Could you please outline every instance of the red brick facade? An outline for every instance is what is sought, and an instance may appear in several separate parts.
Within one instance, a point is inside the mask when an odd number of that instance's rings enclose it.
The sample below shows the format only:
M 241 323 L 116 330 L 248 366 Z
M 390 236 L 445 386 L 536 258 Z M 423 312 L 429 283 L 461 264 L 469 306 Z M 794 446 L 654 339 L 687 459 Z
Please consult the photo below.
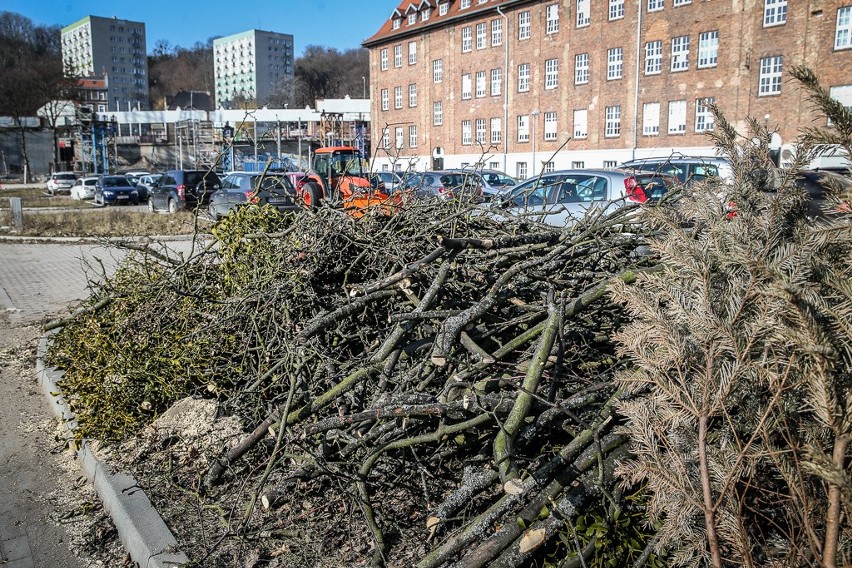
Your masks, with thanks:
M 813 124 L 816 118 L 788 71 L 797 64 L 813 68 L 824 87 L 852 85 L 852 47 L 843 34 L 852 0 L 811 0 L 807 2 L 780 0 L 454 0 L 448 2 L 426 0 L 401 3 L 379 31 L 363 44 L 370 50 L 372 137 L 377 164 L 405 169 L 412 160 L 418 170 L 432 168 L 431 156 L 442 150 L 446 168 L 482 161 L 514 175 L 537 173 L 547 160 L 549 167 L 603 166 L 638 156 L 666 154 L 673 152 L 712 154 L 712 143 L 703 130 L 709 117 L 701 111 L 700 100 L 712 98 L 728 119 L 744 130 L 746 117 L 756 117 L 778 132 L 783 143 L 792 142 L 800 128 Z M 588 57 L 588 82 L 576 81 L 578 58 Z M 646 74 L 647 52 L 659 53 L 659 72 L 651 66 Z M 492 94 L 492 72 L 501 74 L 500 94 Z M 389 130 L 389 151 L 380 149 L 384 128 Z M 435 103 L 441 103 L 442 124 L 435 124 Z M 441 61 L 442 79 L 435 81 L 433 64 Z M 492 125 L 499 121 L 500 133 L 492 144 Z M 584 109 L 587 123 L 584 138 L 581 126 Z M 401 147 L 397 149 L 397 131 L 402 128 Z M 652 121 L 656 102 L 659 119 Z M 484 127 L 484 144 L 477 143 Z M 388 104 L 383 108 L 383 90 Z

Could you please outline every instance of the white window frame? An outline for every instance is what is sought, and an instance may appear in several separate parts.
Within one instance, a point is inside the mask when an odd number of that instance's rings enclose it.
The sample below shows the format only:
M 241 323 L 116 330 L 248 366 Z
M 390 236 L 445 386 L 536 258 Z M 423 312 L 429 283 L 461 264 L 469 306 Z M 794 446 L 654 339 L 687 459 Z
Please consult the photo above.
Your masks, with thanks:
M 462 127 L 462 145 L 472 145 L 472 120 L 463 120 L 461 125 Z
M 408 47 L 408 65 L 415 65 L 417 62 L 417 41 L 413 42 L 409 42 Z
M 486 71 L 477 71 L 475 77 L 475 94 L 476 98 L 481 98 L 486 96 L 487 92 Z
M 460 3 L 460 9 L 464 9 L 469 8 L 471 4 L 471 0 L 461 0 Z
M 531 17 L 529 11 L 523 11 L 518 14 L 518 39 L 521 40 L 529 39 L 531 35 Z
M 518 64 L 518 92 L 529 92 L 530 88 L 530 78 L 531 74 L 530 69 L 530 64 L 528 63 Z
M 559 4 L 551 4 L 546 7 L 546 34 L 553 34 L 559 31 Z
M 404 127 L 399 126 L 395 128 L 395 137 L 396 149 L 400 149 L 404 147 Z
M 670 72 L 679 72 L 689 70 L 689 54 L 690 40 L 689 36 L 678 36 L 671 39 L 671 59 Z
M 667 122 L 669 135 L 686 134 L 687 108 L 686 100 L 679 100 L 677 101 L 669 101 L 668 110 L 668 120 Z
M 545 141 L 553 141 L 557 139 L 558 131 L 557 113 L 554 111 L 543 112 L 544 116 L 543 123 L 544 121 L 543 136 Z
M 660 102 L 651 102 L 643 104 L 643 127 L 642 134 L 645 136 L 659 136 L 660 120 Z
M 394 108 L 399 109 L 403 108 L 402 99 L 402 89 L 401 85 L 394 88 Z
M 385 48 L 380 51 L 380 67 L 382 71 L 387 71 L 389 68 L 389 63 L 388 50 L 389 49 Z
M 502 45 L 502 19 L 498 18 L 491 21 L 491 43 L 492 47 L 498 46 Z
M 717 29 L 713 31 L 699 33 L 698 69 L 717 67 L 718 61 L 719 33 Z
M 544 86 L 545 90 L 554 89 L 558 87 L 558 57 L 553 59 L 549 59 L 545 61 L 545 82 Z
M 416 12 L 412 12 L 408 14 L 407 19 L 407 25 L 412 25 L 416 24 L 417 20 L 417 14 Z
M 479 50 L 485 49 L 487 46 L 487 22 L 481 22 L 476 24 L 476 49 Z
M 432 61 L 433 67 L 433 83 L 442 83 L 443 79 L 443 59 L 436 59 Z
M 443 126 L 443 101 L 433 101 L 433 126 Z
M 605 107 L 605 127 L 604 136 L 607 138 L 614 138 L 620 136 L 621 107 L 618 105 L 610 106 Z
M 673 0 L 673 5 L 676 7 L 691 4 L 691 0 Z
M 620 47 L 616 48 L 612 48 L 607 51 L 607 80 L 617 80 L 622 78 L 623 68 L 623 48 Z
M 527 162 L 516 162 L 516 175 L 517 179 L 521 180 L 526 179 L 528 170 L 528 166 Z
M 590 0 L 576 0 L 576 28 L 584 27 L 590 25 Z
M 394 30 L 399 29 L 401 25 L 401 18 L 395 18 L 393 19 L 392 28 Z
M 415 148 L 418 146 L 418 142 L 417 125 L 409 125 L 409 148 Z
M 500 96 L 502 93 L 502 68 L 496 68 L 491 70 L 491 96 Z
M 575 54 L 575 62 L 574 83 L 575 85 L 588 84 L 590 76 L 590 54 L 588 53 Z
M 490 140 L 492 144 L 498 144 L 502 143 L 502 119 L 499 117 L 494 117 L 490 119 L 490 131 L 491 133 Z
M 461 31 L 461 49 L 462 53 L 467 53 L 472 51 L 472 28 L 469 26 L 464 26 Z
M 484 118 L 479 118 L 475 120 L 475 141 L 480 144 L 486 144 L 486 122 Z
M 530 138 L 530 134 L 529 130 L 530 126 L 529 119 L 529 115 L 517 115 L 517 142 L 522 143 L 529 142 Z
M 411 83 L 413 84 L 409 84 L 408 95 L 409 103 L 409 107 L 413 108 L 417 106 L 417 87 L 416 83 Z
M 787 0 L 764 0 L 763 21 L 763 27 L 772 27 L 786 24 L 787 18 Z
M 387 150 L 390 146 L 390 137 L 389 128 L 385 127 L 382 132 L 381 147 Z
M 652 75 L 661 74 L 662 68 L 662 40 L 657 40 L 653 41 L 650 41 L 645 44 L 645 56 L 644 71 L 645 75 Z
M 660 11 L 664 9 L 664 0 L 648 0 L 647 11 L 649 12 Z
M 381 89 L 381 107 L 382 111 L 389 111 L 389 89 Z
M 848 110 L 852 113 L 852 84 L 844 85 L 833 86 L 829 88 L 829 94 L 831 98 L 839 102 Z M 832 123 L 829 119 L 827 122 L 827 126 L 831 127 Z
M 449 7 L 449 1 L 439 4 L 439 16 L 443 16 L 447 15 Z
M 781 91 L 783 64 L 783 55 L 760 58 L 758 96 L 765 96 L 780 95 Z
M 421 11 L 420 20 L 423 21 L 428 21 L 430 17 L 431 13 L 431 8 L 427 7 Z
M 394 48 L 394 68 L 398 68 L 402 67 L 402 46 L 397 44 Z
M 552 161 L 548 161 L 543 163 L 543 170 L 542 168 L 543 173 L 551 173 L 555 171 L 555 163 Z
M 584 139 L 588 138 L 588 109 L 576 109 L 573 113 L 573 138 L 578 139 Z
M 470 74 L 463 74 L 461 80 L 462 78 L 461 96 L 462 100 L 467 100 L 472 98 L 472 82 Z
M 609 0 L 609 15 L 608 19 L 611 21 L 624 18 L 625 11 L 624 0 Z
M 705 98 L 696 99 L 695 114 L 695 132 L 701 132 L 712 131 L 714 128 L 714 117 L 711 110 L 705 105 L 715 103 L 715 98 L 711 97 L 707 97 Z
M 838 8 L 836 22 L 834 46 L 835 50 L 849 49 L 852 48 L 852 6 L 845 6 Z

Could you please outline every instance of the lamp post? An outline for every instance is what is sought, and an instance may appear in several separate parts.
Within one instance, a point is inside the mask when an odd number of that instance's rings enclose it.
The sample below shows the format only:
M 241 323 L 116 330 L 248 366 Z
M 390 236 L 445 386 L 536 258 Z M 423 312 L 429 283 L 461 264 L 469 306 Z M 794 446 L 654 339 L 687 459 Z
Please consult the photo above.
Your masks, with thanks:
M 362 76 L 363 90 L 363 98 L 365 99 L 367 98 L 366 93 L 366 77 L 364 76 Z
M 537 117 L 540 113 L 540 110 L 536 109 L 531 112 L 532 132 L 532 158 L 531 177 L 535 177 L 536 163 L 536 127 Z
M 223 172 L 227 173 L 233 170 L 233 148 L 234 128 L 230 126 L 229 122 L 228 121 L 222 129 L 223 148 L 222 159 Z

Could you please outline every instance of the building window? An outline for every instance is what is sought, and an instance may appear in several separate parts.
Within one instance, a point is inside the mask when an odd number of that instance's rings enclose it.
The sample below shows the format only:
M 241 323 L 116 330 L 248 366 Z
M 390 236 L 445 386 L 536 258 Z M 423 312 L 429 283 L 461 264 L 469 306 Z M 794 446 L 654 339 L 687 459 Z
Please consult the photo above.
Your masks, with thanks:
M 380 55 L 381 66 L 381 70 L 384 71 L 388 70 L 389 66 L 388 52 L 387 48 L 381 50 Z
M 398 45 L 394 47 L 394 66 L 397 68 L 402 67 L 402 45 Z
M 668 120 L 668 134 L 681 134 L 686 132 L 686 101 L 669 101 Z
M 388 128 L 384 128 L 382 132 L 382 134 L 381 147 L 387 149 L 390 147 L 390 137 L 389 130 Z
M 417 84 L 410 84 L 408 89 L 409 93 L 409 107 L 417 107 Z
M 490 129 L 491 135 L 490 139 L 492 144 L 498 144 L 502 142 L 502 121 L 500 117 L 490 118 Z
M 416 23 L 417 21 L 417 12 L 413 12 L 407 15 L 407 25 L 412 25 Z
M 417 61 L 417 42 L 410 42 L 408 45 L 408 65 L 415 65 Z
M 688 57 L 689 53 L 689 36 L 680 36 L 672 39 L 671 64 L 671 71 L 675 72 L 687 70 L 689 66 L 689 61 Z
M 486 123 L 485 119 L 476 119 L 475 124 L 475 139 L 477 143 L 484 144 L 486 141 Z
M 465 100 L 472 98 L 472 83 L 470 74 L 463 74 L 462 77 L 462 99 Z
M 519 13 L 518 18 L 518 39 L 522 40 L 530 38 L 531 28 L 530 11 L 524 11 Z
M 661 73 L 662 65 L 662 40 L 647 42 L 645 48 L 645 74 L 648 75 L 657 74 Z
M 674 0 L 673 3 L 674 7 L 690 4 L 692 0 Z
M 529 115 L 518 115 L 517 120 L 517 142 L 529 142 Z
M 837 15 L 835 36 L 834 49 L 847 49 L 852 47 L 852 6 L 847 6 L 838 9 Z
M 624 0 L 609 0 L 609 21 L 613 20 L 620 19 L 624 17 Z
M 472 125 L 471 120 L 463 120 L 462 123 L 462 145 L 472 145 Z
M 412 124 L 409 128 L 409 147 L 416 148 L 418 144 L 417 126 Z
M 577 18 L 576 23 L 577 27 L 589 26 L 590 22 L 590 0 L 577 0 L 577 6 L 576 10 Z
M 498 46 L 502 45 L 502 19 L 496 19 L 491 21 L 491 46 Z
M 394 109 L 402 109 L 402 86 L 397 86 L 394 90 Z
M 449 6 L 449 2 L 444 2 L 439 5 L 439 16 L 443 16 L 447 14 Z
M 470 26 L 462 27 L 462 47 L 461 45 L 462 52 L 468 52 L 472 51 L 472 29 Z
M 544 140 L 548 141 L 557 140 L 557 112 L 544 112 Z
M 715 98 L 696 99 L 695 131 L 698 132 L 713 130 L 714 126 L 714 117 L 707 105 L 715 103 Z
M 618 48 L 613 48 L 608 50 L 607 55 L 607 80 L 622 79 L 623 59 L 623 48 Z
M 559 4 L 551 4 L 546 7 L 546 33 L 550 34 L 558 32 L 559 28 L 559 10 L 558 12 Z
M 584 139 L 588 137 L 588 113 L 587 109 L 574 110 L 573 116 L 574 122 L 574 130 L 573 137 L 576 139 Z
M 583 161 L 572 161 L 571 164 L 571 168 L 574 169 L 584 169 L 585 167 L 585 162 Z
M 433 83 L 441 83 L 443 79 L 443 63 L 442 59 L 433 60 Z
M 516 177 L 520 180 L 526 179 L 528 170 L 526 162 L 517 162 L 516 167 Z
M 589 67 L 590 57 L 588 53 L 584 53 L 575 55 L 575 84 L 588 84 L 590 72 Z
M 420 17 L 421 21 L 428 21 L 430 17 L 431 13 L 431 9 L 427 7 L 421 12 L 421 16 Z
M 605 108 L 605 137 L 615 137 L 620 136 L 620 124 L 621 110 L 620 106 L 609 106 Z
M 664 0 L 648 0 L 648 7 L 647 9 L 649 12 L 663 10 L 664 6 Z
M 433 104 L 433 126 L 441 126 L 443 123 L 443 114 L 442 101 L 435 101 Z
M 518 92 L 528 92 L 530 88 L 530 64 L 528 63 L 518 65 Z
M 704 32 L 699 35 L 698 68 L 716 67 L 718 60 L 718 48 L 719 40 L 718 31 Z
M 758 96 L 781 94 L 781 85 L 783 56 L 774 56 L 760 59 L 760 66 L 759 89 Z
M 763 25 L 765 27 L 780 25 L 786 23 L 787 9 L 787 0 L 764 0 Z
M 643 135 L 648 136 L 657 136 L 659 133 L 660 107 L 659 103 L 653 102 L 655 103 L 645 103 L 643 106 Z
M 396 18 L 394 19 L 393 20 L 393 26 L 392 26 L 394 30 L 399 29 L 401 25 L 401 20 L 400 18 Z
M 487 24 L 484 22 L 476 24 L 476 49 L 478 50 L 485 49 L 487 45 Z
M 486 71 L 478 71 L 476 74 L 475 82 L 476 96 L 478 98 L 485 97 L 487 92 L 486 81 Z
M 546 59 L 545 66 L 545 89 L 553 89 L 558 87 L 558 59 Z
M 555 163 L 552 161 L 548 161 L 543 164 L 543 173 L 551 173 L 555 171 Z
M 403 127 L 395 127 L 395 140 L 396 148 L 401 149 L 404 144 L 404 131 Z
M 616 168 L 618 164 L 617 165 L 617 161 L 605 160 L 603 162 L 603 168 L 607 169 L 612 168 Z
M 491 70 L 491 96 L 497 96 L 501 95 L 502 89 L 502 69 L 498 68 Z
M 381 89 L 381 107 L 383 111 L 389 111 L 389 93 L 388 89 Z
M 461 0 L 460 5 L 460 9 L 464 9 L 469 8 L 471 4 L 471 0 Z

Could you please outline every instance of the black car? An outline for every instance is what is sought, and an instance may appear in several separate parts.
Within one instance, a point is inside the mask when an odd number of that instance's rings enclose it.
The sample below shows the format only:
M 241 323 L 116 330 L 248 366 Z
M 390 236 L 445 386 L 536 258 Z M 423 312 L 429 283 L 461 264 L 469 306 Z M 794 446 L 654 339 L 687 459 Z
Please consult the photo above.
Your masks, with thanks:
M 213 192 L 219 189 L 221 185 L 221 180 L 216 172 L 209 170 L 170 170 L 165 172 L 158 182 L 154 185 L 149 197 L 148 206 L 150 212 L 161 211 L 166 211 L 174 213 L 180 210 L 193 210 L 207 205 Z
M 129 182 L 125 176 L 121 175 L 101 175 L 98 179 L 95 185 L 94 194 L 94 203 L 103 205 L 123 203 L 136 205 L 139 204 L 139 196 L 136 187 Z
M 208 211 L 213 218 L 219 219 L 237 207 L 249 204 L 255 204 L 259 205 L 268 204 L 275 207 L 280 211 L 289 211 L 297 209 L 296 200 L 296 191 L 289 177 L 283 173 L 271 173 L 263 174 L 259 172 L 235 172 L 227 175 L 222 181 L 221 188 L 210 196 Z

